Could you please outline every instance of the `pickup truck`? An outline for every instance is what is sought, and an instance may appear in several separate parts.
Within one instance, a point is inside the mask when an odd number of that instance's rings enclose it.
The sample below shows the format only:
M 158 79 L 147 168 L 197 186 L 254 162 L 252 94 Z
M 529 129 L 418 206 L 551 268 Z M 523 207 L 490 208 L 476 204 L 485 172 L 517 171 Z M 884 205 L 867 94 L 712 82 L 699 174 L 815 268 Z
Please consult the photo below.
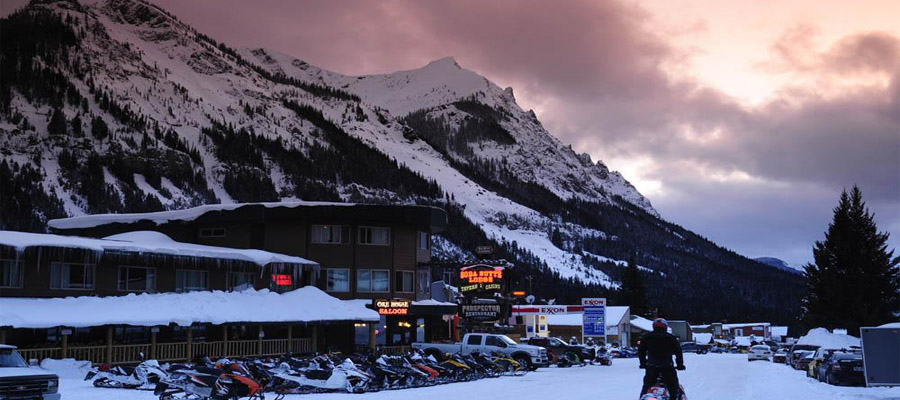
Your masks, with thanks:
M 60 400 L 62 396 L 58 393 L 59 379 L 57 375 L 37 368 L 30 367 L 16 350 L 15 346 L 0 344 L 0 399 L 7 400 L 32 399 Z
M 491 354 L 496 352 L 504 354 L 533 370 L 539 367 L 550 366 L 546 348 L 517 343 L 505 335 L 498 334 L 470 333 L 464 336 L 461 343 L 444 344 L 438 343 L 413 343 L 412 347 L 423 351 L 427 354 L 440 357 L 447 353 L 469 354 L 473 352 L 479 352 L 485 354 Z

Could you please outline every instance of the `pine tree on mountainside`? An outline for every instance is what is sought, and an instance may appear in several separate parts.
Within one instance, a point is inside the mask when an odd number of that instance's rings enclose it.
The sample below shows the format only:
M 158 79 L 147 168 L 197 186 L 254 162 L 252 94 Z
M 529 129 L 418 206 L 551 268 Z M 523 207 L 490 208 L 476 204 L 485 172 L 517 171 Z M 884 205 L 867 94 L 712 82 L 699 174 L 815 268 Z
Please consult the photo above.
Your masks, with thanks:
M 834 217 L 826 232 L 824 241 L 817 241 L 813 250 L 814 262 L 806 265 L 807 285 L 807 294 L 803 301 L 804 320 L 810 327 L 845 328 L 852 334 L 857 335 L 861 326 L 876 326 L 895 320 L 900 307 L 900 257 L 894 257 L 894 251 L 887 248 L 888 233 L 878 231 L 873 216 L 864 205 L 860 189 L 855 185 L 849 193 L 845 190 L 842 194 L 838 205 L 834 210 Z
M 643 315 L 648 311 L 647 300 L 647 294 L 646 287 L 641 274 L 637 266 L 633 255 L 629 259 L 628 265 L 623 275 L 621 290 L 621 296 L 626 305 L 630 306 L 631 315 Z

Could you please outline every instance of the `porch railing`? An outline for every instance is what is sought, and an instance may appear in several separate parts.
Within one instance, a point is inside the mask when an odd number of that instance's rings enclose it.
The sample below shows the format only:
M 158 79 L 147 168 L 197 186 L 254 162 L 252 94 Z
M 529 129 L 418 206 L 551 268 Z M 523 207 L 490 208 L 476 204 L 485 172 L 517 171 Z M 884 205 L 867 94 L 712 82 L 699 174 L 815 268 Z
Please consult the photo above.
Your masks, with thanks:
M 145 344 L 102 346 L 71 346 L 67 348 L 65 357 L 80 360 L 88 360 L 94 363 L 133 364 L 140 362 L 140 354 L 143 353 L 146 358 L 154 358 L 162 362 L 173 361 L 184 361 L 188 359 L 188 342 L 183 342 L 170 343 Z M 312 340 L 308 338 L 289 339 L 245 340 L 236 341 L 196 342 L 191 343 L 191 356 L 204 355 L 220 357 L 235 357 L 272 356 L 289 353 L 311 353 L 313 348 Z M 19 351 L 26 360 L 33 359 L 42 360 L 46 358 L 61 358 L 63 351 L 61 347 L 21 349 Z

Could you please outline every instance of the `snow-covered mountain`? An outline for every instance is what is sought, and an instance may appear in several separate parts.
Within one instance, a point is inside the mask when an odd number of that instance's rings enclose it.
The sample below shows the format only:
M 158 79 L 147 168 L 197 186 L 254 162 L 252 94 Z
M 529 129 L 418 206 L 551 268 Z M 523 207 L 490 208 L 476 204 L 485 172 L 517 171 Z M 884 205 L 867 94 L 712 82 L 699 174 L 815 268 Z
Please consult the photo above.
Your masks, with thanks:
M 802 268 L 792 266 L 786 262 L 780 259 L 772 257 L 758 257 L 753 259 L 760 263 L 780 269 L 786 271 L 799 274 L 802 273 Z
M 447 57 L 420 68 L 381 75 L 348 76 L 324 70 L 294 57 L 263 49 L 234 50 L 205 36 L 158 7 L 140 0 L 102 0 L 90 5 L 64 1 L 36 1 L 3 21 L 0 68 L 0 183 L 16 189 L 4 192 L 0 227 L 40 231 L 48 218 L 103 212 L 139 212 L 221 202 L 315 200 L 438 204 L 448 209 L 452 230 L 434 242 L 440 254 L 465 255 L 481 242 L 492 242 L 521 264 L 559 281 L 616 287 L 625 258 L 634 257 L 662 277 L 707 270 L 713 265 L 756 264 L 660 218 L 649 202 L 623 176 L 585 154 L 579 155 L 544 128 L 534 113 L 517 105 L 512 88 L 504 89 Z M 726 279 L 738 282 L 746 278 L 739 269 Z

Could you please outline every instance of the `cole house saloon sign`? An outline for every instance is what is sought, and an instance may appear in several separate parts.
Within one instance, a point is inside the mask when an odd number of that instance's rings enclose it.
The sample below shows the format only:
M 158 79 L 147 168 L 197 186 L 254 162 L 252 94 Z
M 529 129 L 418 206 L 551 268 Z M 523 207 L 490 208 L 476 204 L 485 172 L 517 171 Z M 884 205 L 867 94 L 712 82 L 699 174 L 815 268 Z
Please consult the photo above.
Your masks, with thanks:
M 502 284 L 504 271 L 503 267 L 480 264 L 476 264 L 463 267 L 460 269 L 459 276 L 461 284 L 459 289 L 464 294 L 470 294 L 488 292 L 498 292 L 502 290 Z
M 405 299 L 375 299 L 373 301 L 374 309 L 381 315 L 408 315 L 411 302 Z

